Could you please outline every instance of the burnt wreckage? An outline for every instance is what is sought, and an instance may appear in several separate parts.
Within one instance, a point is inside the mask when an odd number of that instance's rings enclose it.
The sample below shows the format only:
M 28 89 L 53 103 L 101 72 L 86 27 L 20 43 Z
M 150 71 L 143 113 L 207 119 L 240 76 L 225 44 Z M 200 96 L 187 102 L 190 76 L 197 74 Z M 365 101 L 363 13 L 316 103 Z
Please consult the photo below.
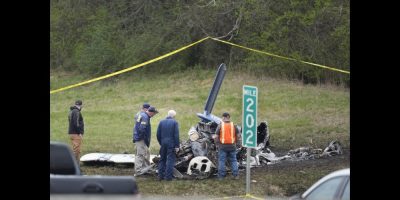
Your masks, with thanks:
M 221 119 L 211 113 L 218 94 L 218 93 L 226 72 L 226 66 L 223 62 L 219 67 L 212 87 L 205 105 L 204 113 L 197 113 L 197 116 L 201 119 L 196 126 L 190 128 L 188 132 L 189 138 L 186 142 L 182 142 L 178 151 L 175 166 L 174 176 L 178 178 L 183 178 L 182 173 L 185 173 L 192 177 L 199 179 L 207 178 L 216 172 L 218 161 L 218 151 L 213 137 L 215 133 L 217 126 L 221 123 Z M 258 151 L 262 152 L 269 144 L 269 138 L 268 125 L 266 121 L 260 123 L 257 128 L 257 137 Z M 238 148 L 237 158 L 239 163 L 239 168 L 244 168 L 246 165 L 246 148 L 241 146 L 241 144 L 237 144 Z M 152 161 L 156 164 L 153 169 L 157 169 L 159 157 L 155 157 Z M 262 157 L 259 159 L 264 163 L 270 162 Z M 240 132 L 240 126 L 238 126 Z
M 187 178 L 204 179 L 209 177 L 217 172 L 218 156 L 218 150 L 214 141 L 214 137 L 217 126 L 221 123 L 221 119 L 211 113 L 218 93 L 226 72 L 226 66 L 223 62 L 219 67 L 212 87 L 205 105 L 204 113 L 196 113 L 200 120 L 196 126 L 191 127 L 188 133 L 189 138 L 186 142 L 181 142 L 176 161 L 174 171 L 174 177 L 183 179 Z M 289 151 L 286 155 L 278 157 L 268 148 L 270 145 L 270 138 L 268 122 L 263 120 L 257 127 L 257 147 L 251 149 L 250 162 L 251 167 L 268 165 L 277 163 L 283 160 L 288 160 L 295 161 L 312 159 L 342 154 L 341 144 L 337 141 L 332 141 L 324 150 L 320 149 L 315 149 L 308 147 L 302 147 Z M 239 169 L 246 169 L 247 148 L 242 146 L 240 142 L 237 146 L 237 157 Z M 152 158 L 153 164 L 149 167 L 149 171 L 157 171 L 159 156 Z M 238 126 L 240 133 L 242 128 Z
M 218 93 L 226 72 L 226 65 L 222 63 L 219 67 L 211 90 L 208 97 L 203 113 L 196 113 L 200 120 L 196 126 L 191 127 L 188 133 L 189 138 L 186 142 L 181 142 L 174 168 L 174 177 L 182 179 L 203 179 L 209 177 L 217 172 L 218 156 L 218 151 L 214 139 L 216 128 L 221 122 L 220 118 L 211 114 Z M 341 144 L 337 141 L 332 141 L 324 150 L 320 149 L 315 149 L 308 147 L 301 147 L 290 151 L 285 155 L 277 157 L 269 148 L 270 144 L 270 136 L 268 122 L 263 120 L 257 127 L 257 147 L 251 148 L 250 163 L 250 167 L 256 167 L 278 163 L 284 160 L 295 161 L 312 159 L 342 154 Z M 105 153 L 90 153 L 80 157 L 80 162 L 87 165 L 98 164 L 126 164 L 130 165 L 135 163 L 135 155 L 126 153 L 121 154 Z M 239 170 L 246 168 L 247 148 L 241 146 L 241 143 L 237 144 L 237 158 Z M 156 173 L 159 160 L 159 155 L 150 155 L 151 165 L 145 169 L 143 169 L 143 173 Z M 242 127 L 238 126 L 240 132 Z
M 220 118 L 211 114 L 218 93 L 226 72 L 226 65 L 222 63 L 219 67 L 212 87 L 207 100 L 203 113 L 196 113 L 200 120 L 196 126 L 191 127 L 188 133 L 188 141 L 181 142 L 174 168 L 174 177 L 182 179 L 203 179 L 209 177 L 217 172 L 218 156 L 218 151 L 214 139 L 216 129 L 221 120 Z M 301 147 L 290 151 L 285 155 L 277 157 L 269 148 L 270 144 L 270 136 L 268 122 L 263 120 L 257 127 L 257 148 L 251 148 L 250 163 L 250 167 L 256 167 L 278 163 L 284 160 L 295 161 L 312 159 L 342 154 L 341 144 L 337 141 L 332 141 L 324 150 L 320 149 L 315 149 L 308 147 Z M 81 157 L 80 161 L 85 164 L 134 164 L 135 155 L 125 153 L 121 154 L 103 153 L 90 153 Z M 241 146 L 241 143 L 237 144 L 237 158 L 239 170 L 246 168 L 247 148 Z M 145 173 L 156 173 L 159 160 L 159 155 L 150 155 L 151 165 L 142 171 Z M 242 127 L 238 126 L 240 132 Z

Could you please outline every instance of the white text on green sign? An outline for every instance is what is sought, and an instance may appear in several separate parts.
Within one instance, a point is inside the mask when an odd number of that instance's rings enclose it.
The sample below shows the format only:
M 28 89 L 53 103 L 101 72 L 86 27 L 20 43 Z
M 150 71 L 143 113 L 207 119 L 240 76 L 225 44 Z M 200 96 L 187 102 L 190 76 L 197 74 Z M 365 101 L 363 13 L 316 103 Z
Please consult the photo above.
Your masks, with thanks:
M 247 147 L 256 147 L 257 143 L 256 125 L 257 123 L 257 95 L 258 97 L 257 87 L 244 85 L 243 88 L 243 116 L 242 120 L 243 124 L 242 139 L 242 146 Z

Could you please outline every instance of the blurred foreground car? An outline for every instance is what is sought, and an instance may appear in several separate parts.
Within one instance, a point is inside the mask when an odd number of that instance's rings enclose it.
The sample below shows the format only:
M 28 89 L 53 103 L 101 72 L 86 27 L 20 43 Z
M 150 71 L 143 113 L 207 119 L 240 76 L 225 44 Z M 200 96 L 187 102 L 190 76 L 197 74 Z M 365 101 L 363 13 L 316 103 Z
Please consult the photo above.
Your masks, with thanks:
M 298 200 L 302 199 L 311 200 L 350 200 L 350 168 L 340 170 L 336 171 L 329 174 L 319 180 L 308 189 L 304 193 L 295 195 L 289 198 L 291 200 Z
M 116 176 L 94 175 L 83 175 L 80 170 L 79 166 L 69 146 L 66 144 L 59 142 L 50 141 L 50 200 L 78 200 L 82 199 L 101 200 L 123 200 L 128 199 L 130 200 L 141 199 L 141 198 L 135 178 L 132 176 Z

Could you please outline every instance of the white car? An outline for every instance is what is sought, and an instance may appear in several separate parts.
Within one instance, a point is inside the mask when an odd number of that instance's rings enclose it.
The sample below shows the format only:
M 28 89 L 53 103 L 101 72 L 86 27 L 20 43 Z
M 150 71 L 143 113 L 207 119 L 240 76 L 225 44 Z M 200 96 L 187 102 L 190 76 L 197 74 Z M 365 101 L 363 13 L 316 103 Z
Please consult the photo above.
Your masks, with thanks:
M 297 200 L 301 199 L 312 200 L 350 200 L 350 168 L 345 169 L 339 170 L 331 173 L 325 176 L 312 185 L 309 189 L 307 189 L 304 193 L 295 195 L 289 198 L 292 200 Z

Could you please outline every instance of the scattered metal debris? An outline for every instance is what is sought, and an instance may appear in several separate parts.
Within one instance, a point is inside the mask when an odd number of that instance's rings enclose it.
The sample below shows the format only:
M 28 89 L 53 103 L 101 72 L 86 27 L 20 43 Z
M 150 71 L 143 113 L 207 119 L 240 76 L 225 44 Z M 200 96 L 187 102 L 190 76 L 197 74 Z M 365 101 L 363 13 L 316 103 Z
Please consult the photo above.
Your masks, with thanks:
M 333 141 L 328 145 L 329 146 L 325 148 L 321 156 L 328 156 L 341 155 L 343 153 L 342 150 L 341 143 L 340 145 L 339 141 Z
M 179 171 L 179 177 L 186 177 L 180 175 L 186 172 L 190 179 L 191 178 L 202 179 L 207 178 L 216 172 L 216 167 L 218 164 L 218 151 L 214 139 L 216 128 L 221 122 L 220 118 L 211 114 L 218 92 L 223 80 L 226 70 L 226 66 L 222 63 L 219 68 L 204 108 L 204 113 L 197 113 L 197 116 L 201 119 L 195 127 L 191 127 L 188 133 L 188 140 L 182 143 L 177 154 L 177 159 L 175 165 L 176 171 Z M 297 160 L 310 159 L 327 155 L 333 155 L 336 153 L 341 154 L 340 144 L 337 142 L 332 142 L 324 151 L 322 155 L 322 149 L 315 149 L 303 147 L 289 151 L 288 155 L 278 157 L 268 148 L 270 145 L 270 136 L 268 122 L 263 120 L 257 127 L 257 147 L 252 149 L 250 167 L 274 164 L 287 159 Z M 242 169 L 246 167 L 246 147 L 242 147 L 241 144 L 237 144 L 237 157 L 239 169 Z M 153 161 L 156 167 L 158 162 L 154 159 Z M 156 171 L 157 168 L 152 168 Z M 242 130 L 238 127 L 240 132 Z
M 189 139 L 185 142 L 181 143 L 181 147 L 177 154 L 177 160 L 175 167 L 180 173 L 178 174 L 185 174 L 186 176 L 179 175 L 179 178 L 205 179 L 217 172 L 218 158 L 217 159 L 218 152 L 213 137 L 217 124 L 214 122 L 209 123 L 199 122 L 198 127 L 193 127 L 188 131 Z M 250 159 L 250 167 L 259 167 L 278 163 L 284 160 L 296 161 L 314 159 L 328 156 L 332 156 L 342 154 L 341 146 L 338 141 L 332 141 L 322 152 L 322 149 L 307 147 L 302 147 L 291 150 L 284 156 L 277 156 L 269 149 L 270 137 L 267 121 L 262 121 L 257 128 L 257 135 L 261 137 L 257 138 L 258 147 L 252 149 Z M 238 144 L 238 150 L 237 157 L 240 169 L 244 169 L 246 166 L 246 148 Z M 157 165 L 158 161 L 154 160 L 152 161 Z M 154 169 L 156 172 L 156 166 Z
M 218 151 L 214 139 L 216 128 L 221 122 L 220 118 L 211 114 L 218 92 L 223 80 L 226 70 L 226 66 L 222 63 L 219 67 L 218 71 L 204 109 L 204 113 L 197 113 L 197 116 L 201 119 L 196 126 L 190 128 L 188 132 L 188 140 L 181 143 L 175 164 L 174 173 L 175 177 L 181 179 L 205 179 L 217 172 L 218 158 Z M 313 159 L 317 158 L 342 154 L 342 149 L 339 141 L 332 141 L 322 152 L 322 149 L 314 149 L 310 147 L 302 147 L 295 149 L 289 151 L 286 155 L 278 157 L 269 149 L 270 143 L 270 139 L 269 126 L 267 121 L 262 121 L 257 127 L 257 148 L 252 148 L 250 158 L 250 167 L 257 167 L 279 163 L 283 160 L 290 160 L 295 161 Z M 237 157 L 239 169 L 246 169 L 247 148 L 237 144 Z M 155 155 L 151 155 L 151 160 L 153 163 L 142 173 L 157 173 L 157 169 L 160 157 Z M 95 153 L 90 155 L 86 155 L 81 158 L 81 162 L 96 161 L 103 161 L 104 159 Z M 134 159 L 133 155 L 127 158 L 123 154 L 124 162 L 134 163 Z M 116 162 L 108 157 L 105 161 Z M 240 132 L 242 127 L 238 127 Z

